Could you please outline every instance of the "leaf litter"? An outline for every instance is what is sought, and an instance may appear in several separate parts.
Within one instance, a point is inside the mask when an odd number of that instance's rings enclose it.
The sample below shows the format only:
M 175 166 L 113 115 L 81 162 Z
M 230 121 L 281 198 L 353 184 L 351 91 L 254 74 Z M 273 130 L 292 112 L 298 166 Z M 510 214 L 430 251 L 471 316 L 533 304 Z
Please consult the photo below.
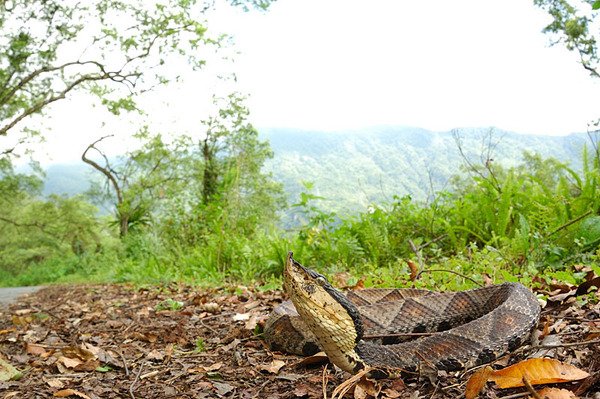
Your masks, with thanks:
M 264 323 L 273 307 L 283 300 L 281 291 L 263 292 L 245 287 L 221 289 L 203 289 L 187 285 L 171 284 L 164 286 L 139 288 L 129 285 L 99 285 L 53 286 L 26 297 L 0 311 L 0 360 L 19 371 L 0 383 L 0 399 L 65 397 L 98 399 L 103 398 L 316 398 L 331 397 L 334 389 L 348 379 L 349 375 L 330 365 L 323 371 L 324 357 L 304 361 L 296 356 L 270 351 L 260 336 Z M 585 287 L 546 286 L 539 292 L 549 298 L 535 336 L 536 344 L 524 347 L 492 364 L 493 369 L 501 369 L 532 357 L 549 357 L 587 373 L 590 377 L 573 382 L 540 386 L 539 392 L 551 397 L 598 398 L 600 390 L 600 346 L 597 342 L 600 338 L 600 307 L 597 290 L 587 294 L 588 288 L 597 284 L 596 276 L 592 276 Z M 439 372 L 434 382 L 413 375 L 403 379 L 371 380 L 362 378 L 344 397 L 365 398 L 455 398 L 464 396 L 466 383 L 474 371 L 449 373 Z M 501 389 L 483 380 L 480 398 L 525 397 L 529 394 L 524 388 Z

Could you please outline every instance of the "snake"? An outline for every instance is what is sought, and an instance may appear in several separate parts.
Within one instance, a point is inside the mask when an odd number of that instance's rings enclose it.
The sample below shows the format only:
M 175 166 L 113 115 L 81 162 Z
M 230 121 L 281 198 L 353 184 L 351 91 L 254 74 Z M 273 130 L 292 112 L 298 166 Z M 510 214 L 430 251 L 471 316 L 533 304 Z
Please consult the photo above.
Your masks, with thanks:
M 332 286 L 325 276 L 302 265 L 293 258 L 293 252 L 288 252 L 283 271 L 283 287 L 290 299 L 275 307 L 264 327 L 265 340 L 272 350 L 307 355 L 323 350 L 333 364 L 345 371 L 355 373 L 367 368 L 387 371 L 462 370 L 489 363 L 523 345 L 538 323 L 541 309 L 536 296 L 522 284 L 511 282 L 456 292 L 440 292 L 410 288 L 366 289 L 343 293 Z

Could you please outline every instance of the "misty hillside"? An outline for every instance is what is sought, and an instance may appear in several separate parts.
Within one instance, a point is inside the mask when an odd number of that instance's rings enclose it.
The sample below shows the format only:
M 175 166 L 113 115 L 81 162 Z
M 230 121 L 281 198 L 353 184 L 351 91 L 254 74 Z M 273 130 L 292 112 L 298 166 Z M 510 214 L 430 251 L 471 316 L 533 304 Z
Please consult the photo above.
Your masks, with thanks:
M 284 183 L 287 192 L 294 200 L 303 189 L 301 184 L 303 180 L 314 182 L 315 193 L 326 198 L 325 207 L 334 210 L 348 210 L 363 209 L 368 205 L 392 200 L 393 196 L 411 195 L 414 199 L 426 200 L 430 193 L 449 188 L 449 178 L 461 172 L 463 161 L 452 132 L 433 132 L 421 129 L 389 127 L 340 133 L 326 133 L 279 129 L 268 130 L 261 132 L 270 142 L 276 156 L 269 166 L 276 179 Z M 521 160 L 523 151 L 537 152 L 545 157 L 553 157 L 576 166 L 581 149 L 587 138 L 584 134 L 561 137 L 519 135 L 514 133 L 496 131 L 490 140 L 493 147 L 492 157 L 494 161 L 507 166 L 514 165 Z M 482 165 L 482 155 L 487 154 L 489 138 L 488 129 L 461 131 L 464 152 L 472 163 Z
M 269 140 L 275 156 L 267 166 L 277 180 L 284 184 L 290 203 L 294 203 L 303 189 L 302 181 L 314 182 L 314 193 L 325 198 L 321 203 L 325 209 L 344 212 L 364 209 L 369 204 L 391 201 L 394 196 L 411 195 L 414 199 L 425 200 L 433 192 L 449 188 L 449 179 L 460 172 L 464 163 L 452 132 L 435 132 L 414 128 L 383 127 L 343 132 L 327 133 L 286 129 L 266 129 L 261 131 L 262 137 Z M 545 157 L 553 157 L 577 167 L 581 149 L 587 138 L 584 133 L 560 137 L 521 135 L 509 132 L 495 131 L 490 139 L 487 129 L 461 131 L 463 150 L 472 163 L 480 164 L 485 157 L 490 143 L 493 148 L 492 157 L 495 162 L 509 166 L 519 162 L 524 151 L 536 152 Z M 58 193 L 73 194 L 87 189 L 89 177 L 94 175 L 90 168 L 82 163 L 51 165 L 46 171 L 45 194 Z

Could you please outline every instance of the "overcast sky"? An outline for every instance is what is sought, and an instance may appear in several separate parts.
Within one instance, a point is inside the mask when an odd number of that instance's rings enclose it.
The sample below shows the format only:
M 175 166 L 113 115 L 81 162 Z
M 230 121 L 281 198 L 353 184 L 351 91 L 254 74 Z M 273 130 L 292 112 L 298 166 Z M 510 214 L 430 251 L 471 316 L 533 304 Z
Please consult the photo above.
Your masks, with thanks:
M 494 126 L 523 133 L 546 134 L 564 134 L 585 130 L 588 122 L 599 116 L 598 101 L 599 87 L 576 61 L 576 57 L 562 48 L 548 48 L 549 38 L 540 32 L 549 19 L 529 1 L 517 0 L 489 1 L 484 0 L 430 1 L 377 1 L 281 0 L 273 4 L 268 14 L 250 17 L 238 26 L 237 42 L 243 52 L 239 64 L 240 78 L 254 97 L 251 104 L 258 125 L 332 129 L 383 124 L 399 124 L 441 130 L 470 126 Z
M 375 0 L 277 0 L 266 14 L 222 10 L 211 20 L 214 28 L 233 33 L 239 54 L 233 66 L 238 78 L 238 88 L 248 93 L 253 123 L 259 127 L 282 127 L 325 130 L 353 129 L 377 125 L 412 126 L 441 131 L 464 127 L 495 127 L 520 133 L 562 135 L 585 130 L 590 121 L 600 116 L 597 101 L 600 87 L 577 62 L 576 56 L 560 47 L 548 47 L 549 38 L 541 33 L 549 18 L 529 1 L 517 0 L 489 1 L 483 0 L 426 1 Z M 79 98 L 53 107 L 53 118 L 45 120 L 48 128 L 58 132 L 49 136 L 45 151 L 55 160 L 77 159 L 86 144 L 106 133 L 125 134 L 136 127 L 118 120 L 107 121 L 103 113 Z M 204 72 L 204 76 L 185 81 L 181 86 L 157 93 L 145 104 L 152 110 L 144 121 L 161 128 L 199 131 L 198 123 L 212 93 L 225 90 L 208 77 L 220 68 L 216 62 Z

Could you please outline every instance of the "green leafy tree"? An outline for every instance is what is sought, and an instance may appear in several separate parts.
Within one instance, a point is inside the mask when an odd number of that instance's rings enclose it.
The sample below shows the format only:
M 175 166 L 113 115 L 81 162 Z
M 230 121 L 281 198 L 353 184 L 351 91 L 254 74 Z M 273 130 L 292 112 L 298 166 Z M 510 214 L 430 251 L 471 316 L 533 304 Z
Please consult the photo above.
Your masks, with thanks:
M 74 90 L 85 87 L 99 95 L 106 106 L 113 112 L 136 109 L 135 95 L 150 89 L 156 85 L 167 83 L 173 76 L 168 73 L 169 66 L 180 59 L 197 69 L 203 65 L 203 45 L 218 44 L 220 38 L 208 37 L 204 14 L 213 4 L 188 0 L 166 0 L 157 2 L 98 0 L 81 2 L 13 0 L 0 2 L 0 122 L 0 136 L 4 136 L 28 117 L 44 110 L 48 105 L 65 98 Z M 271 2 L 264 0 L 233 0 L 232 4 L 247 8 L 251 6 L 264 9 Z M 11 148 L 2 151 L 10 152 Z
M 568 50 L 576 52 L 579 56 L 581 64 L 593 77 L 600 77 L 600 71 L 598 68 L 600 61 L 597 48 L 597 36 L 598 32 L 593 31 L 594 23 L 598 16 L 597 10 L 600 8 L 600 2 L 596 0 L 589 0 L 581 2 L 576 2 L 568 0 L 534 0 L 534 4 L 547 11 L 552 18 L 552 22 L 543 31 L 553 37 L 553 44 L 564 44 Z M 589 7 L 577 7 L 586 3 Z
M 182 189 L 180 185 L 186 177 L 184 165 L 186 158 L 187 146 L 182 139 L 170 144 L 165 142 L 160 134 L 151 135 L 147 128 L 143 128 L 136 136 L 143 143 L 139 148 L 129 152 L 125 155 L 111 161 L 99 147 L 100 142 L 112 136 L 105 136 L 90 144 L 82 154 L 82 160 L 101 174 L 103 183 L 92 188 L 89 194 L 99 203 L 110 203 L 114 206 L 115 224 L 119 227 L 119 236 L 124 237 L 133 229 L 149 225 L 152 219 L 152 214 L 159 208 L 161 200 L 168 196 L 179 194 Z
M 201 123 L 205 128 L 200 138 L 187 137 L 191 146 L 184 170 L 193 171 L 191 178 L 187 179 L 187 193 L 174 203 L 164 223 L 167 229 L 174 229 L 167 234 L 178 237 L 191 244 L 201 241 L 209 235 L 218 233 L 250 235 L 265 224 L 270 224 L 277 219 L 277 212 L 284 203 L 282 186 L 274 181 L 271 175 L 263 170 L 265 161 L 272 158 L 273 154 L 268 143 L 259 139 L 257 130 L 248 122 L 249 111 L 244 104 L 245 98 L 236 93 L 223 98 L 214 98 L 219 108 L 218 112 Z
M 16 173 L 6 157 L 0 163 L 0 271 L 15 275 L 21 272 L 28 267 L 55 258 L 67 258 L 71 256 L 80 256 L 95 252 L 100 244 L 101 232 L 95 216 L 96 209 L 80 197 L 65 198 L 58 196 L 52 196 L 46 200 L 39 197 L 42 181 L 37 175 L 20 174 Z

